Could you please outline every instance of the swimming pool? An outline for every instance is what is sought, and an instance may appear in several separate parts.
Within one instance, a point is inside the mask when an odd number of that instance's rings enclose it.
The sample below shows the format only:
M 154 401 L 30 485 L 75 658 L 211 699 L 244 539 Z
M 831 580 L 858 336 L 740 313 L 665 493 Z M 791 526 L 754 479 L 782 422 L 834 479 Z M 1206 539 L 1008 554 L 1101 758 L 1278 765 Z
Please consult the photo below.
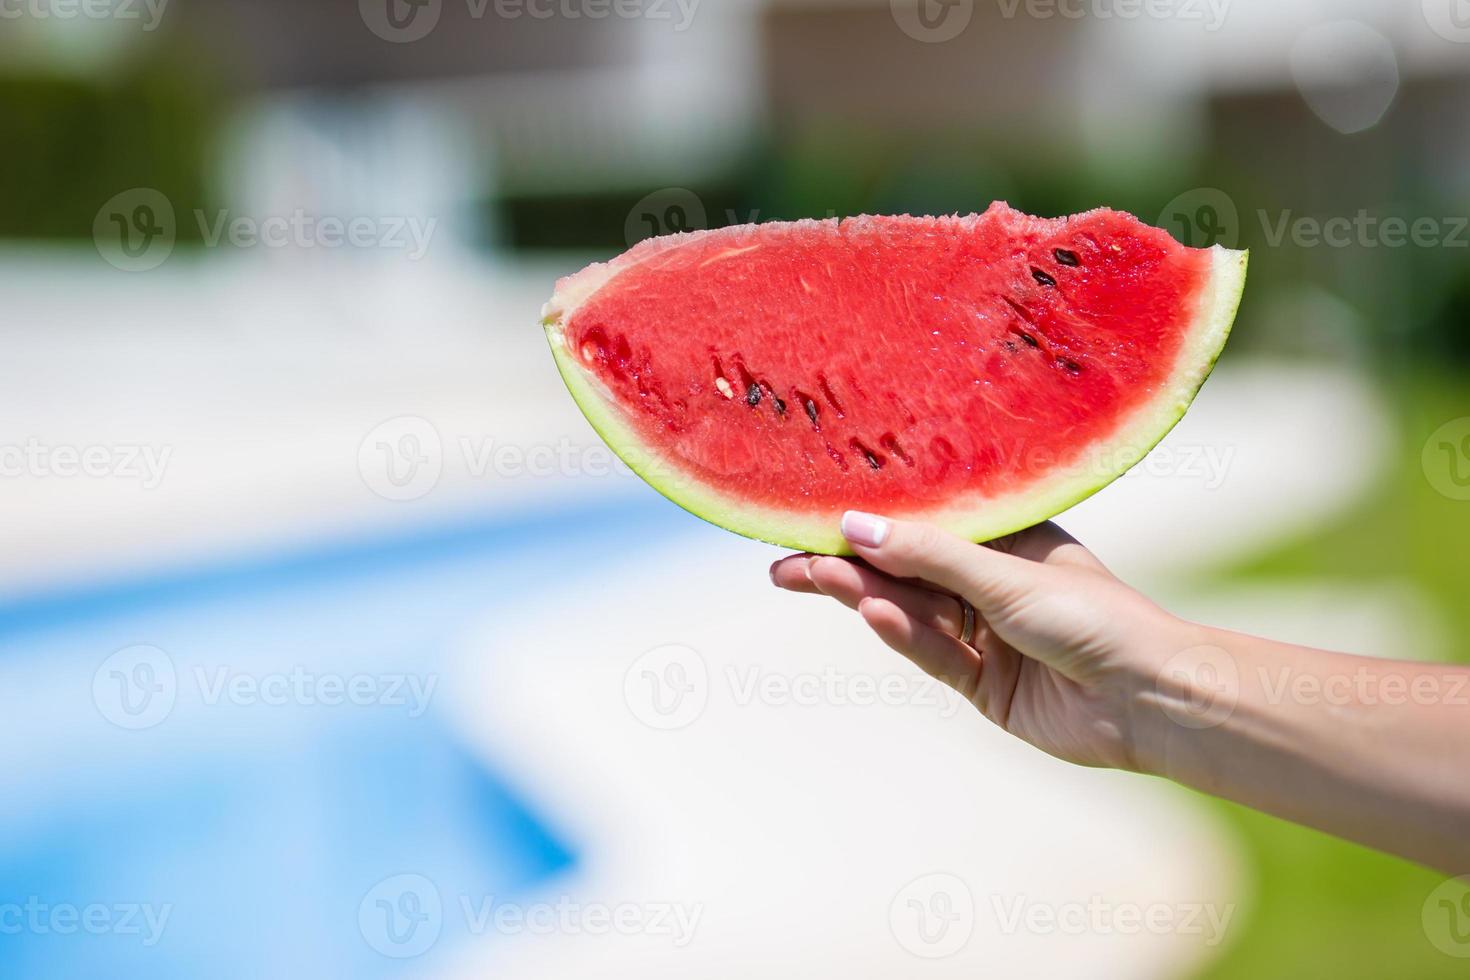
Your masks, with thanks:
M 694 519 L 646 494 L 637 502 L 602 502 L 553 511 L 486 514 L 431 528 L 305 547 L 297 551 L 0 601 L 0 670 L 10 706 L 0 721 L 5 771 L 0 821 L 0 976 L 219 977 L 400 975 L 406 967 L 430 973 L 474 932 L 453 904 L 467 896 L 511 896 L 576 868 L 579 849 L 457 735 L 455 724 L 456 674 L 445 647 L 464 624 L 567 584 L 590 552 L 636 550 L 688 529 Z

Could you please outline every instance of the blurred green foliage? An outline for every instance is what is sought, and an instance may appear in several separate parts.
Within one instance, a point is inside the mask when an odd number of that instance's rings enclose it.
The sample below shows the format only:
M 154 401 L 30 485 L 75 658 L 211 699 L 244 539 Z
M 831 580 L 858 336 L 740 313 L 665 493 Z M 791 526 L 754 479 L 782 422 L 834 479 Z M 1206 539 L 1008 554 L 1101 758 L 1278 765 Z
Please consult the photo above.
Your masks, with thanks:
M 1231 804 L 1219 803 L 1246 848 L 1256 881 L 1249 914 L 1231 947 L 1197 980 L 1294 980 L 1303 975 L 1332 977 L 1336 980 L 1377 980 L 1384 976 L 1430 980 L 1466 977 L 1466 962 L 1444 955 L 1426 939 L 1420 919 L 1423 902 L 1446 876 Z M 1439 425 L 1470 410 L 1470 378 L 1446 373 L 1415 372 L 1394 377 L 1386 388 L 1397 410 L 1397 456 L 1384 468 L 1378 488 L 1335 525 L 1281 545 L 1270 553 L 1222 573 L 1225 581 L 1290 579 L 1361 582 L 1408 581 L 1432 601 L 1445 622 L 1450 659 L 1470 664 L 1470 603 L 1465 602 L 1467 558 L 1470 554 L 1469 504 L 1442 496 L 1426 479 L 1421 461 L 1422 447 Z M 1409 659 L 1426 656 L 1425 651 L 1402 649 L 1382 653 Z
M 151 57 L 108 77 L 0 73 L 0 128 L 7 142 L 5 173 L 8 192 L 0 197 L 0 237 L 19 239 L 89 239 L 98 209 L 115 194 L 137 187 L 156 188 L 181 207 L 208 207 L 208 174 L 216 130 L 224 114 L 220 92 L 208 83 L 209 75 L 186 56 Z M 199 237 L 194 223 L 182 222 L 177 230 L 182 241 Z

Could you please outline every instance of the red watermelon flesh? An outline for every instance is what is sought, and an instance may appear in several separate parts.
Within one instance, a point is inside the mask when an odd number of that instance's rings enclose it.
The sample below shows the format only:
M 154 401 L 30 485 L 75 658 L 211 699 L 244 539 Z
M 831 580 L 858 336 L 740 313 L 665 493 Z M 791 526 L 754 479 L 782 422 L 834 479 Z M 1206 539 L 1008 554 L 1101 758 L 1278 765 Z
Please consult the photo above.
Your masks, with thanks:
M 1102 209 L 1060 220 L 1030 217 L 999 203 L 980 215 L 961 217 L 879 217 L 750 225 L 649 240 L 615 260 L 561 281 L 543 319 L 564 378 L 594 426 L 652 485 L 700 515 L 741 533 L 811 550 L 842 551 L 836 520 L 848 508 L 932 520 L 979 540 L 1043 520 L 1120 475 L 1176 423 L 1212 366 L 1229 330 L 1244 277 L 1245 253 L 1189 248 L 1126 214 Z

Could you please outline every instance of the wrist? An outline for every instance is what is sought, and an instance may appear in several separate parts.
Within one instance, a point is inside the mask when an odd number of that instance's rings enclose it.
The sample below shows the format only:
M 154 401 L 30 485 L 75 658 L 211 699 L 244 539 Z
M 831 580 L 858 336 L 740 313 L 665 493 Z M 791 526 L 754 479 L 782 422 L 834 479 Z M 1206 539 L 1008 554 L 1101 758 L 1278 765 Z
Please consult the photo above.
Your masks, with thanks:
M 1222 631 L 1170 616 L 1155 633 L 1132 679 L 1129 703 L 1131 750 L 1135 771 L 1197 785 L 1202 775 L 1192 771 L 1200 758 L 1197 745 L 1211 732 L 1225 725 L 1239 707 L 1241 666 Z

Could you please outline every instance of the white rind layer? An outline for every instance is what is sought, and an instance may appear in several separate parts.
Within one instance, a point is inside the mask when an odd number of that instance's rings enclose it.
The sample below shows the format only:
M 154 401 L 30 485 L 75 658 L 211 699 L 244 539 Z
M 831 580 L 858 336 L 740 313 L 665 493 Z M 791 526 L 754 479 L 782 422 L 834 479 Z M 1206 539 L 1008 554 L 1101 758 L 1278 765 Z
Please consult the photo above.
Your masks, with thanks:
M 1083 449 L 1078 465 L 1050 471 L 1022 489 L 1002 495 L 969 494 L 942 506 L 891 512 L 889 516 L 929 522 L 974 541 L 986 541 L 1043 521 L 1099 491 L 1141 460 L 1180 420 L 1211 371 L 1230 333 L 1246 278 L 1248 252 L 1212 247 L 1212 274 L 1200 294 L 1198 308 L 1186 334 L 1174 371 L 1156 394 L 1129 413 L 1111 435 Z M 563 327 L 580 307 L 623 270 L 650 261 L 690 236 L 677 235 L 648 240 L 609 263 L 597 263 L 559 282 L 555 294 L 542 310 L 542 322 L 559 370 L 576 402 L 599 435 L 650 485 L 694 515 L 742 535 L 797 550 L 831 554 L 851 554 L 838 528 L 841 510 L 816 512 L 780 510 L 739 499 L 701 482 L 647 448 L 601 381 L 585 370 L 565 342 Z

